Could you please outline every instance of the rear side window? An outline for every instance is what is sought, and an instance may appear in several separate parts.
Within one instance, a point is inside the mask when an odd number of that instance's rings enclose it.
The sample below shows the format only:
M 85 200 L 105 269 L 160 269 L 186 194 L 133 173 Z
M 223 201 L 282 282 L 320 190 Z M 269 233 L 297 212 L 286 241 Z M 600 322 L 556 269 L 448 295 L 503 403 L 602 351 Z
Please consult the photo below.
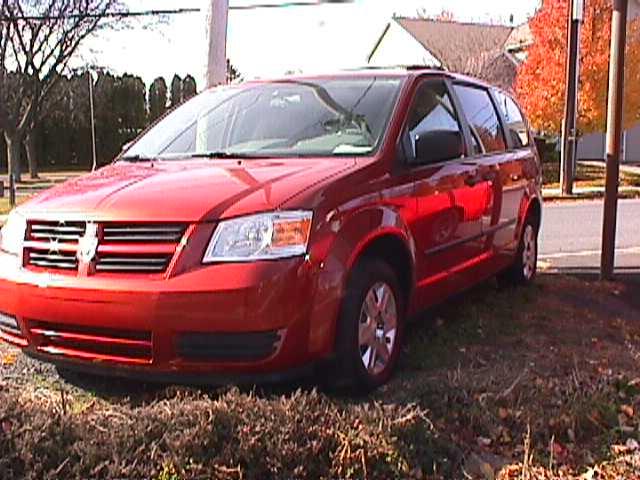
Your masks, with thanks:
M 507 134 L 511 137 L 514 148 L 520 148 L 528 146 L 530 142 L 528 130 L 524 117 L 522 114 L 520 109 L 512 98 L 500 91 L 495 91 L 495 95 L 498 105 L 504 116 L 506 124 Z
M 506 144 L 504 134 L 496 111 L 488 91 L 482 88 L 475 87 L 464 85 L 455 85 L 454 88 L 470 126 L 473 139 L 473 146 L 476 154 L 506 151 Z

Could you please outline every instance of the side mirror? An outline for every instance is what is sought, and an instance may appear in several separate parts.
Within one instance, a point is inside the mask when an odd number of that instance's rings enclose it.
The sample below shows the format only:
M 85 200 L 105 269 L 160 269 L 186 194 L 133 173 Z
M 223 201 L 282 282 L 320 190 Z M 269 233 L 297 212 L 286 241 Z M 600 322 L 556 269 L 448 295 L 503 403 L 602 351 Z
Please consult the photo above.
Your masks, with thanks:
M 415 159 L 416 163 L 436 163 L 451 160 L 464 156 L 464 141 L 461 133 L 459 132 L 444 130 L 435 130 L 420 134 L 415 136 Z

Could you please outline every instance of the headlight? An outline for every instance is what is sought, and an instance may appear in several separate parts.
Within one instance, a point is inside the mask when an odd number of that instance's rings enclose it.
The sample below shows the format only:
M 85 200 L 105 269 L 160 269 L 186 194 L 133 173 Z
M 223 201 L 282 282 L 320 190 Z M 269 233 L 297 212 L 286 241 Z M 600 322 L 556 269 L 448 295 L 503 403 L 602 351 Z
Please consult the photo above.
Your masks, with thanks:
M 306 254 L 312 220 L 312 212 L 304 211 L 287 211 L 248 216 L 221 222 L 216 229 L 205 254 L 203 262 L 207 263 L 216 262 L 240 262 L 291 257 Z
M 14 210 L 9 216 L 5 224 L 0 231 L 0 250 L 4 252 L 17 256 L 22 255 L 23 243 L 27 226 L 26 219 L 21 214 Z

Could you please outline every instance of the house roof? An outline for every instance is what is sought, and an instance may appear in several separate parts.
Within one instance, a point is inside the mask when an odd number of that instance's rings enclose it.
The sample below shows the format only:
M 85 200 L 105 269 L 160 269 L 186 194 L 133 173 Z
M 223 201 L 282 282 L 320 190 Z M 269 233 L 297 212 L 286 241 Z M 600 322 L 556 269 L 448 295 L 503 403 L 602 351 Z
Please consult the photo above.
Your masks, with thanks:
M 470 64 L 489 52 L 494 52 L 498 53 L 504 51 L 507 41 L 514 31 L 514 27 L 476 23 L 465 23 L 430 19 L 397 17 L 393 19 L 438 59 L 447 70 L 460 71 L 467 71 Z
M 516 51 L 531 46 L 534 42 L 534 40 L 529 23 L 528 22 L 514 28 L 508 38 L 505 45 L 506 50 L 511 51 Z

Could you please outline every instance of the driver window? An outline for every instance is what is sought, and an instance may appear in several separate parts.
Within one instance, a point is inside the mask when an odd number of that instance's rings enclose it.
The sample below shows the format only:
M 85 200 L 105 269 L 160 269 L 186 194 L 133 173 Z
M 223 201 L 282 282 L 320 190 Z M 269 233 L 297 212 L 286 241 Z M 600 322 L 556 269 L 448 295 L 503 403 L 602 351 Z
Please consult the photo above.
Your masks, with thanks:
M 463 156 L 463 136 L 459 121 L 445 83 L 441 81 L 427 80 L 420 85 L 416 94 L 409 118 L 408 131 L 411 147 L 409 151 L 415 163 L 433 163 L 455 159 Z

